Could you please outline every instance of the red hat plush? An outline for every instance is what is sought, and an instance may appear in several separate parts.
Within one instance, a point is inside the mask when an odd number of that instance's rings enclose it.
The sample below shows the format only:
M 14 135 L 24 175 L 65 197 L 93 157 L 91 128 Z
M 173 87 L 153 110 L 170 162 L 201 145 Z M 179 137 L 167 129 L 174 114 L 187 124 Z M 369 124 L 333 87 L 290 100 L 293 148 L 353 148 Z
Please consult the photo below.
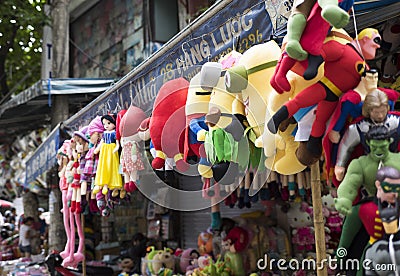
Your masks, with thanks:
M 236 227 L 232 228 L 224 239 L 224 241 L 229 241 L 230 239 L 230 244 L 233 245 L 233 246 L 236 251 L 237 252 L 241 252 L 245 250 L 249 243 L 249 235 L 247 231 L 241 227 Z

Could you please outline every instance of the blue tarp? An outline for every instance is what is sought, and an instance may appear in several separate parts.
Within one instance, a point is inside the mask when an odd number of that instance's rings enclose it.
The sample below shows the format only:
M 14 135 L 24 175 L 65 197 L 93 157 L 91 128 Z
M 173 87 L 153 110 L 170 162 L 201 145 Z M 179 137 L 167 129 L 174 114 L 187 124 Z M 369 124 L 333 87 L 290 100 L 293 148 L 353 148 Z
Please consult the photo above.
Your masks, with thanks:
M 32 182 L 39 176 L 53 167 L 56 163 L 56 157 L 57 151 L 59 147 L 59 125 L 57 125 L 42 144 L 38 147 L 31 157 L 26 161 L 26 177 L 24 186 L 26 187 Z

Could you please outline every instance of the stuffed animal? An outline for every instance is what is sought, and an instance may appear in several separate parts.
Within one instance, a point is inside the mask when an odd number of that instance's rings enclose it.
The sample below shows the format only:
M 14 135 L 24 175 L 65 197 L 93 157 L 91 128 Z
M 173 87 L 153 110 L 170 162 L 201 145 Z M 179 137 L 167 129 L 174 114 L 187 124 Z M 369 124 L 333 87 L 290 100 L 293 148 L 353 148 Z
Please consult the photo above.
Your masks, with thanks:
M 307 251 L 312 251 L 314 247 L 315 242 L 312 216 L 312 209 L 304 202 L 300 204 L 293 203 L 287 213 L 287 216 L 289 224 L 292 229 L 292 242 L 295 246 L 296 252 L 300 253 L 304 253 Z
M 241 54 L 235 51 L 234 50 L 219 60 L 221 67 L 208 63 L 202 67 L 201 78 L 201 86 L 212 89 L 208 112 L 205 117 L 205 121 L 208 126 L 208 131 L 203 130 L 198 133 L 198 140 L 205 141 L 205 147 L 207 158 L 211 162 L 213 176 L 217 183 L 225 185 L 232 184 L 238 173 L 239 162 L 240 158 L 238 157 L 239 141 L 241 142 L 244 129 L 241 123 L 244 113 L 244 107 L 241 100 L 230 94 L 225 91 L 224 78 L 215 72 L 214 68 L 221 69 L 216 71 L 220 72 L 229 68 L 235 64 L 240 60 Z M 205 172 L 207 172 L 207 167 L 199 167 L 199 173 L 206 177 Z M 247 163 L 247 158 L 242 158 L 243 162 Z
M 282 123 L 290 118 L 301 108 L 309 107 L 317 104 L 316 116 L 313 125 L 310 136 L 307 142 L 301 142 L 297 151 L 296 155 L 300 162 L 305 165 L 311 165 L 318 161 L 322 152 L 322 139 L 325 132 L 326 123 L 335 109 L 339 97 L 343 93 L 355 87 L 360 81 L 362 72 L 364 72 L 366 68 L 365 60 L 373 59 L 377 48 L 379 48 L 380 36 L 377 30 L 371 28 L 367 28 L 360 32 L 357 40 L 351 42 L 351 45 L 343 45 L 335 41 L 329 41 L 324 44 L 322 49 L 325 62 L 324 69 L 324 77 L 317 83 L 312 85 L 299 93 L 294 98 L 283 105 L 272 117 L 267 124 L 268 129 L 273 133 L 277 133 L 278 129 Z M 359 55 L 362 50 L 363 56 Z
M 155 169 L 159 169 L 163 168 L 166 158 L 174 158 L 177 169 L 182 172 L 188 170 L 188 164 L 183 160 L 186 123 L 184 106 L 185 107 L 189 85 L 189 82 L 183 78 L 177 78 L 164 83 L 160 89 L 154 102 L 152 115 L 150 119 L 149 130 L 150 128 L 150 136 L 156 151 L 156 157 L 152 162 L 152 167 Z
M 230 249 L 228 250 L 234 253 L 238 252 L 239 253 L 243 251 L 247 248 L 250 239 L 248 231 L 242 227 L 236 226 L 229 231 L 224 239 L 226 243 L 226 247 Z
M 138 180 L 138 171 L 144 170 L 144 166 L 142 158 L 142 148 L 139 143 L 141 140 L 138 131 L 143 120 L 147 117 L 143 111 L 139 108 L 133 105 L 131 105 L 125 114 L 122 118 L 120 123 L 121 143 L 122 148 L 121 159 L 122 170 L 124 175 L 124 190 L 128 192 L 133 192 L 136 188 L 136 183 Z
M 187 248 L 189 249 L 184 250 L 180 256 L 180 260 L 179 264 L 180 268 L 180 272 L 184 274 L 187 272 L 192 271 L 197 267 L 198 267 L 198 259 L 200 256 L 200 254 L 196 249 L 192 248 Z
M 274 71 L 276 64 L 281 52 L 279 47 L 273 40 L 269 42 L 253 46 L 244 53 L 237 65 L 229 69 L 226 75 L 226 89 L 231 92 L 240 94 L 246 106 L 246 118 L 250 126 L 247 131 L 249 139 L 255 146 L 264 148 L 264 153 L 267 158 L 265 161 L 265 166 L 270 169 L 275 170 L 275 165 L 278 160 L 284 156 L 286 151 L 288 162 L 281 165 L 282 172 L 287 173 L 294 173 L 302 170 L 306 167 L 301 165 L 294 157 L 297 146 L 290 134 L 290 130 L 285 134 L 275 137 L 272 135 L 268 136 L 262 135 L 264 132 L 265 121 L 270 118 L 270 100 L 271 94 L 276 94 L 273 89 L 266 80 L 270 79 Z M 277 140 L 281 141 L 281 150 L 277 149 Z
M 166 272 L 166 269 L 173 271 L 173 270 L 175 266 L 175 260 L 171 249 L 167 248 L 162 249 L 164 250 L 158 250 L 156 254 L 153 256 L 152 261 L 152 268 L 155 274 L 158 275 L 164 275 L 164 273 L 160 274 L 161 271 Z
M 213 251 L 213 235 L 211 231 L 204 231 L 200 233 L 198 237 L 198 242 L 197 242 L 200 255 L 204 255 L 206 254 L 211 255 Z
M 186 128 L 184 157 L 187 161 L 191 156 L 195 156 L 199 161 L 199 171 L 202 171 L 202 167 L 210 168 L 210 165 L 207 160 L 204 148 L 203 141 L 197 141 L 197 134 L 201 131 L 208 131 L 208 127 L 205 122 L 205 116 L 208 112 L 208 108 L 211 95 L 211 91 L 204 90 L 200 85 L 201 73 L 199 72 L 190 81 L 185 109 L 185 112 L 188 128 Z M 205 169 L 207 170 L 200 175 L 210 178 L 212 177 L 212 173 L 211 169 Z
M 271 80 L 271 84 L 279 94 L 290 90 L 290 84 L 286 78 L 286 74 L 293 66 L 298 59 L 300 61 L 309 58 L 306 65 L 307 69 L 304 74 L 304 78 L 308 80 L 312 79 L 316 76 L 319 65 L 324 61 L 321 55 L 323 42 L 328 33 L 331 25 L 340 28 L 344 27 L 347 23 L 349 17 L 347 12 L 353 4 L 354 0 L 345 0 L 341 2 L 339 8 L 337 0 L 320 0 L 317 4 L 315 0 L 300 1 L 294 8 L 288 22 L 288 27 L 287 44 L 279 62 L 274 75 Z
M 107 114 L 100 117 L 105 130 L 103 134 L 103 137 L 99 145 L 94 152 L 95 154 L 100 152 L 98 165 L 96 173 L 95 182 L 95 186 L 92 193 L 97 194 L 100 190 L 105 195 L 107 194 L 109 189 L 112 190 L 112 196 L 115 197 L 118 195 L 119 191 L 122 187 L 122 181 L 121 177 L 119 173 L 119 156 L 116 145 L 116 114 Z

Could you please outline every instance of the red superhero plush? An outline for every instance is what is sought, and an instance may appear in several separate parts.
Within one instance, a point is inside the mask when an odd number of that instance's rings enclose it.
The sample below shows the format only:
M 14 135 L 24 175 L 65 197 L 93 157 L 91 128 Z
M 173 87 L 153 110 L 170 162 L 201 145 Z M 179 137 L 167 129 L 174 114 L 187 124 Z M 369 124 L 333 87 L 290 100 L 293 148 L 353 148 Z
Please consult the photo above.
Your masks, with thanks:
M 271 86 L 279 93 L 286 91 L 290 91 L 291 87 L 286 77 L 287 72 L 294 66 L 296 62 L 308 59 L 308 63 L 303 61 L 302 65 L 308 69 L 304 73 L 304 77 L 307 81 L 313 79 L 317 74 L 318 67 L 323 61 L 321 54 L 323 43 L 332 25 L 338 28 L 344 27 L 348 21 L 348 16 L 347 12 L 352 6 L 355 0 L 343 0 L 339 2 L 339 7 L 335 6 L 338 2 L 329 0 L 321 0 L 317 1 L 309 0 L 301 1 L 293 8 L 293 12 L 288 21 L 288 29 L 286 50 L 282 55 L 275 70 L 274 76 L 270 80 Z
M 152 163 L 152 167 L 155 169 L 160 169 L 164 167 L 166 157 L 167 158 L 174 158 L 178 170 L 183 171 L 187 170 L 188 165 L 183 158 L 185 137 L 184 136 L 186 126 L 185 107 L 189 85 L 189 82 L 183 78 L 178 78 L 169 81 L 162 85 L 156 98 L 153 107 L 153 112 L 149 123 L 150 136 L 156 151 L 156 156 Z
M 322 139 L 325 132 L 327 122 L 333 112 L 342 93 L 354 88 L 360 82 L 362 73 L 364 72 L 367 66 L 364 60 L 369 60 L 375 58 L 376 49 L 380 47 L 380 35 L 376 29 L 368 28 L 361 31 L 357 39 L 348 44 L 344 45 L 336 41 L 329 41 L 323 45 L 321 53 L 325 61 L 324 70 L 324 75 L 320 81 L 306 88 L 285 104 L 272 116 L 267 125 L 269 131 L 276 134 L 280 124 L 294 115 L 300 108 L 309 107 L 317 104 L 316 117 L 312 127 L 310 138 L 307 142 L 301 142 L 296 152 L 296 156 L 302 164 L 307 166 L 313 164 L 319 160 L 322 152 Z

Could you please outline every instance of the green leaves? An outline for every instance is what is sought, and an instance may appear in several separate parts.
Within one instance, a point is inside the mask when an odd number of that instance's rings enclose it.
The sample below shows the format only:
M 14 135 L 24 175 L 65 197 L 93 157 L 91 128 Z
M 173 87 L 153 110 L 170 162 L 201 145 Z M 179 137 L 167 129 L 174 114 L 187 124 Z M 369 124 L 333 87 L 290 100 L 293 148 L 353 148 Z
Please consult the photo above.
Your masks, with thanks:
M 43 27 L 48 21 L 43 10 L 45 0 L 3 0 L 0 10 L 0 99 L 10 92 L 17 93 L 28 87 L 40 79 L 41 66 L 42 36 Z

